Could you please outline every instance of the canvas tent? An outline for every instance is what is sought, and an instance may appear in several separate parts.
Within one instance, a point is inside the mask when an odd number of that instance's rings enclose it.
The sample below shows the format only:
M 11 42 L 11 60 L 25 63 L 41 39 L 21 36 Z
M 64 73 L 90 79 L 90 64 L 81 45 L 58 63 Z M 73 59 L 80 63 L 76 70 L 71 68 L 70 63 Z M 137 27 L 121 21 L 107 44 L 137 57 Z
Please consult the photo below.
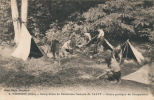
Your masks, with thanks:
M 103 45 L 104 49 L 108 50 L 108 49 L 112 51 L 114 47 L 109 43 L 107 39 L 104 39 L 104 41 L 102 45 Z M 97 42 L 97 37 L 93 37 L 95 38 L 91 38 L 93 39 L 85 45 L 88 46 L 89 46 L 95 42 Z
M 124 80 L 128 80 L 137 82 L 145 84 L 150 84 L 149 75 L 149 67 L 150 66 L 146 65 L 140 68 L 140 69 L 135 72 L 130 74 L 123 77 L 121 78 Z
M 126 58 L 133 59 L 136 61 L 140 64 L 142 64 L 143 60 L 144 62 L 144 57 L 143 56 L 140 52 L 136 50 L 134 46 L 132 46 L 132 45 L 129 41 L 128 39 L 122 46 L 121 48 L 122 50 L 122 58 Z
M 31 57 L 38 58 L 43 56 L 43 54 L 39 48 L 36 44 L 32 37 L 28 31 L 25 25 L 22 23 L 21 28 L 21 35 L 19 40 L 19 44 L 15 50 L 12 54 L 11 56 L 16 57 L 14 58 L 19 58 L 25 60 L 29 57 Z
M 114 47 L 105 39 L 104 40 L 103 47 L 108 50 L 108 49 L 112 51 Z
M 39 48 L 36 44 L 34 40 L 30 34 L 26 27 L 27 18 L 28 8 L 28 0 L 22 0 L 21 5 L 21 20 L 19 20 L 19 17 L 17 4 L 17 0 L 11 0 L 11 6 L 12 16 L 14 28 L 15 34 L 15 40 L 14 38 L 16 45 L 17 43 L 17 46 L 15 50 L 11 55 L 12 56 L 16 58 L 19 58 L 25 60 L 29 57 L 33 57 L 35 58 L 42 57 L 43 55 L 43 54 Z

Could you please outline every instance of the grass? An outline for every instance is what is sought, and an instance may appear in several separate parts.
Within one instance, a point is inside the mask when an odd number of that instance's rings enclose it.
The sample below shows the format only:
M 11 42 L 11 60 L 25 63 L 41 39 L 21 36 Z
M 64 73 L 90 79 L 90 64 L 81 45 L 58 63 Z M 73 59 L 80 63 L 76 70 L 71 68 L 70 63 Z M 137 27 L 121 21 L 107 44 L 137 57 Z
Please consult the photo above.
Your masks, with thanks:
M 122 80 L 121 84 L 111 84 L 106 82 L 102 79 L 96 79 L 97 75 L 98 76 L 105 71 L 103 69 L 107 67 L 108 66 L 104 63 L 99 65 L 95 62 L 97 62 L 97 58 L 91 59 L 87 56 L 84 54 L 79 53 L 77 56 L 73 56 L 72 58 L 65 58 L 61 59 L 61 66 L 58 66 L 58 63 L 53 63 L 53 59 L 44 59 L 46 58 L 33 59 L 33 58 L 26 61 L 22 61 L 22 60 L 9 57 L 5 57 L 1 55 L 0 60 L 0 83 L 3 87 L 22 88 L 43 87 L 57 87 L 55 88 L 62 87 L 75 87 L 73 86 L 95 87 L 112 90 L 113 89 L 122 90 L 129 90 L 134 91 L 134 88 L 139 91 L 147 91 L 148 86 L 146 85 L 135 82 L 130 81 Z M 137 64 L 133 62 L 131 63 L 126 63 L 121 66 L 122 70 L 122 76 L 124 76 L 134 72 L 141 67 Z

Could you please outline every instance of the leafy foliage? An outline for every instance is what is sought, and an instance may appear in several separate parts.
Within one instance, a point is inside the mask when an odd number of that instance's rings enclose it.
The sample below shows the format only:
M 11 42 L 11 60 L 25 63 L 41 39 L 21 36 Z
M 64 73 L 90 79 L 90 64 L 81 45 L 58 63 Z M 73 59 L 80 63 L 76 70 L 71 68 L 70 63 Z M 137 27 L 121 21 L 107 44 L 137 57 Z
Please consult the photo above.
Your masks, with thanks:
M 29 30 L 32 35 L 42 34 L 46 34 L 48 39 L 50 40 L 51 35 L 55 32 L 54 38 L 56 38 L 62 41 L 66 41 L 73 32 L 74 32 L 78 35 L 85 33 L 83 32 L 91 32 L 94 37 L 97 33 L 97 29 L 102 27 L 105 32 L 105 37 L 108 38 L 116 40 L 126 40 L 126 39 L 146 41 L 154 41 L 154 11 L 153 0 L 96 0 L 98 1 L 92 0 L 88 1 L 82 0 L 74 0 L 76 1 L 68 0 L 29 0 L 28 15 L 28 20 L 27 25 Z M 10 0 L 1 0 L 0 2 L 0 6 L 2 10 L 0 10 L 0 14 L 4 16 L 0 16 L 0 34 L 2 38 L 2 39 L 6 38 L 6 40 L 10 39 L 10 36 L 13 37 L 11 34 L 13 33 L 13 28 L 11 14 L 10 4 Z M 20 9 L 20 1 L 19 3 L 19 11 Z
M 10 6 L 10 1 L 8 0 L 0 0 L 0 10 L 1 8 L 0 13 L 0 40 L 1 40 L 5 41 L 10 40 L 11 36 L 13 35 L 12 32 L 13 28 L 11 14 L 10 15 L 11 11 Z
M 98 29 L 96 28 L 103 28 L 106 34 L 105 33 L 106 38 L 111 38 L 115 40 L 125 40 L 127 39 L 145 41 L 154 41 L 153 34 L 154 24 L 153 26 L 154 18 L 151 16 L 154 16 L 153 3 L 153 1 L 137 0 L 112 0 L 108 1 L 104 2 L 106 3 L 101 3 L 94 7 L 91 7 L 88 11 L 81 13 L 77 14 L 80 15 L 75 18 L 79 20 L 78 21 L 74 21 L 72 27 L 73 25 L 75 26 L 71 31 L 73 30 L 74 31 L 77 33 L 79 33 L 79 29 L 81 34 L 85 32 L 90 32 L 94 35 L 93 36 L 97 34 L 96 30 Z M 70 18 L 73 17 L 75 16 L 70 16 Z M 80 21 L 80 25 L 78 24 Z M 67 31 L 68 32 L 69 28 Z

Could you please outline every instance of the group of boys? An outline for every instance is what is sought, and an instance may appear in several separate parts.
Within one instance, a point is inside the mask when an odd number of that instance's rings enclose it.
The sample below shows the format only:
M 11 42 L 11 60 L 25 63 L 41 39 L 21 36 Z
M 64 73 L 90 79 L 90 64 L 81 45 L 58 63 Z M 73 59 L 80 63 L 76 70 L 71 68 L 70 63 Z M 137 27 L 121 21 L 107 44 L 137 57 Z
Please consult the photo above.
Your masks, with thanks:
M 120 83 L 121 81 L 121 71 L 120 64 L 117 62 L 119 62 L 121 58 L 118 54 L 122 51 L 120 51 L 120 46 L 118 46 L 112 50 L 109 58 L 106 63 L 107 63 L 108 67 L 105 71 L 102 76 L 106 76 L 107 81 L 108 80 L 112 83 Z M 104 31 L 102 29 L 98 29 L 99 35 L 98 33 L 96 45 L 102 48 L 103 48 L 103 43 L 105 38 L 104 37 Z M 84 33 L 85 38 L 88 44 L 92 39 L 90 33 Z M 95 45 L 94 43 L 94 47 L 91 48 L 94 48 L 94 52 L 95 50 Z
M 121 59 L 118 54 L 120 53 L 120 46 L 119 46 L 115 48 L 111 51 L 111 54 L 107 62 L 106 62 L 108 66 L 108 68 L 106 70 L 104 75 L 105 75 L 107 80 L 108 80 L 112 83 L 120 83 L 121 81 L 121 71 L 120 64 L 118 63 L 120 60 Z M 98 41 L 94 42 L 95 43 L 91 45 L 93 50 L 92 50 L 94 54 L 96 52 L 97 48 L 97 46 L 101 48 L 103 48 L 103 43 L 105 38 L 104 37 L 104 31 L 102 29 L 98 29 L 99 34 L 95 37 L 97 38 L 96 40 Z M 69 49 L 73 49 L 70 46 L 71 40 L 68 40 L 67 43 L 66 41 L 62 47 L 63 51 L 67 53 L 67 51 L 65 50 Z M 86 44 L 85 45 L 92 41 L 93 38 L 92 38 L 90 33 L 84 33 L 84 38 L 86 42 Z
M 118 53 L 120 49 L 118 48 L 114 48 L 114 51 L 113 49 L 109 58 L 106 63 L 107 63 L 108 67 L 106 70 L 104 75 L 105 75 L 107 80 L 111 81 L 111 83 L 120 83 L 121 75 L 121 71 L 120 64 L 117 62 L 116 57 L 117 59 L 116 55 L 118 54 L 117 51 Z M 61 52 L 62 52 L 64 57 L 68 57 L 68 55 L 72 53 L 73 49 L 72 45 L 71 45 L 73 40 L 71 39 L 76 37 L 72 34 L 72 35 L 69 40 L 64 43 L 61 48 Z M 95 37 L 98 39 L 96 39 L 97 41 L 95 42 L 97 46 L 102 47 L 103 47 L 103 43 L 105 38 L 104 37 L 104 31 L 102 29 L 98 29 L 99 34 Z M 92 38 L 90 33 L 84 33 L 83 36 L 84 34 L 84 38 L 86 42 L 87 45 L 93 38 Z M 95 49 L 96 49 L 96 47 L 92 47 Z

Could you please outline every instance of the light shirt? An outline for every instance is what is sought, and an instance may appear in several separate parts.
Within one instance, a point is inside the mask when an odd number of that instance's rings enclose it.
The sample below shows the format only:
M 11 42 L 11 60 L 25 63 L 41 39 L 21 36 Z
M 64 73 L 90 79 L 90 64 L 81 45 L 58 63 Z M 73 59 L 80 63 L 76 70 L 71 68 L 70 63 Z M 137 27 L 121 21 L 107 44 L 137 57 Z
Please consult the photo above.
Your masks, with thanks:
M 103 37 L 104 37 L 104 31 L 100 29 L 101 30 L 97 30 L 99 31 L 98 38 Z
M 84 33 L 84 36 L 88 38 L 89 42 L 91 40 L 91 36 L 90 33 Z
M 110 68 L 111 66 L 111 71 L 116 72 L 120 71 L 121 69 L 119 63 L 115 60 L 117 59 L 111 58 L 111 63 Z
M 67 40 L 69 41 L 65 42 L 63 46 L 62 47 L 62 48 L 67 49 L 71 49 L 70 45 L 71 41 L 72 40 Z

